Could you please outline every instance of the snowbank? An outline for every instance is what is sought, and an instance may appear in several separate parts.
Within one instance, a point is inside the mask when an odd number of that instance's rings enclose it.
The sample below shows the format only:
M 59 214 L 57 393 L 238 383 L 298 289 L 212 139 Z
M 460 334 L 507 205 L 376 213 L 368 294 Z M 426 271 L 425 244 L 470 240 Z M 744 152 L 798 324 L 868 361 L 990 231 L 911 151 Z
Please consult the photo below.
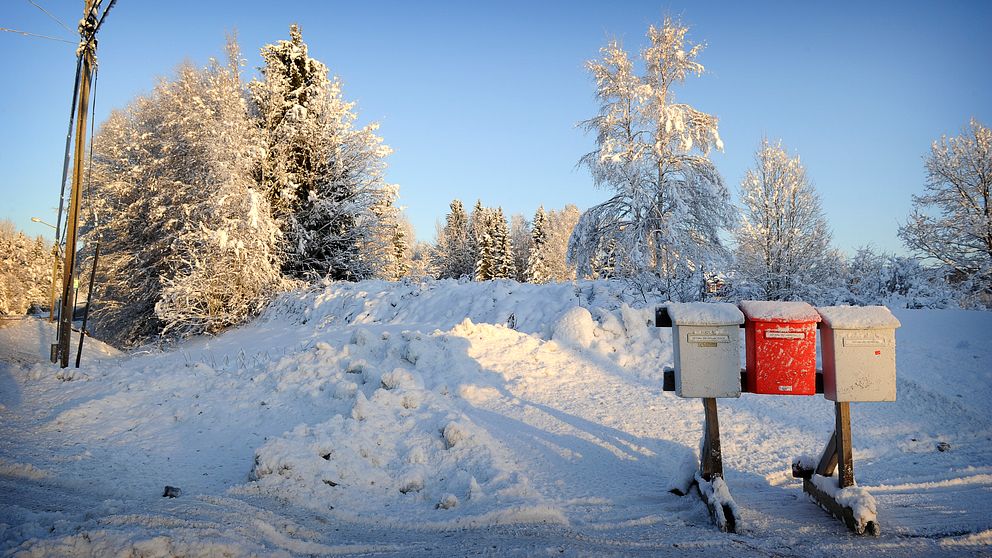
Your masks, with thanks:
M 703 423 L 699 400 L 683 400 L 661 390 L 664 367 L 672 364 L 671 330 L 653 327 L 655 304 L 621 283 L 597 282 L 537 286 L 506 282 L 335 283 L 282 296 L 259 320 L 215 337 L 200 337 L 169 348 L 148 347 L 122 354 L 88 340 L 81 370 L 60 377 L 46 359 L 50 333 L 43 324 L 29 321 L 0 328 L 0 554 L 38 555 L 319 555 L 324 554 L 499 555 L 663 555 L 675 549 L 734 556 L 872 554 L 927 555 L 987 551 L 992 509 L 986 496 L 992 487 L 989 405 L 992 313 L 898 310 L 899 403 L 853 406 L 854 449 L 859 483 L 874 495 L 886 538 L 873 541 L 838 536 L 836 521 L 801 497 L 801 485 L 787 473 L 794 454 L 818 455 L 833 425 L 833 404 L 821 398 L 747 397 L 719 403 L 726 486 L 741 506 L 745 531 L 729 538 L 714 529 L 704 504 L 666 491 L 692 481 Z M 162 498 L 165 484 L 183 489 L 179 499 Z

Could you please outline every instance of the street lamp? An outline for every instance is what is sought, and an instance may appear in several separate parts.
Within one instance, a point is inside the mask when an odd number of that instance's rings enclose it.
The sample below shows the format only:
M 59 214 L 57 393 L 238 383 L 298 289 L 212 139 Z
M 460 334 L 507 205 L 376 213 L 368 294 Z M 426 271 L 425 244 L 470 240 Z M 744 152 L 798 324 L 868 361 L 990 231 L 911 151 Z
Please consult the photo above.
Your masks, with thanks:
M 58 243 L 58 238 L 56 238 L 53 243 L 52 253 L 53 261 L 53 267 L 51 276 L 50 293 L 50 306 L 49 321 L 50 323 L 54 322 L 55 296 L 55 290 L 56 278 L 59 266 Z M 57 231 L 59 230 L 52 224 L 46 222 L 38 217 L 31 217 L 31 222 L 40 223 L 50 227 Z
M 57 226 L 50 224 L 38 217 L 31 217 L 30 219 L 32 222 L 39 223 L 43 224 L 57 230 Z

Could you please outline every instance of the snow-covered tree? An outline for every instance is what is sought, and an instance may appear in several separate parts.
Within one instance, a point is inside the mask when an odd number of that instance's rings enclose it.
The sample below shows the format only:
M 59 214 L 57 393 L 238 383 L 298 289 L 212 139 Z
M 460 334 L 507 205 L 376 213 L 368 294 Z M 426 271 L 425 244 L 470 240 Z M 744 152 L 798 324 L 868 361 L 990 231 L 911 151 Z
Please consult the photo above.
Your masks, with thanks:
M 4 219 L 0 224 L 0 315 L 18 315 L 26 313 L 32 306 L 48 308 L 50 304 L 52 263 L 51 252 L 45 240 L 41 236 L 31 239 L 16 229 L 13 223 Z
M 829 282 L 837 277 L 838 255 L 830 249 L 831 235 L 819 198 L 798 156 L 790 157 L 780 142 L 774 145 L 764 140 L 755 155 L 755 167 L 748 170 L 741 184 L 742 218 L 736 233 L 735 281 L 737 290 L 744 296 L 754 296 L 765 300 L 818 299 L 830 287 Z
M 482 205 L 481 199 L 477 199 L 477 201 L 468 217 L 468 244 L 469 252 L 473 266 L 473 279 L 478 268 L 478 263 L 482 257 L 481 254 L 483 248 L 484 238 L 487 233 L 488 222 L 487 221 L 490 210 Z
M 534 217 L 532 229 L 532 248 L 527 263 L 526 278 L 527 282 L 536 283 L 547 283 L 550 279 L 550 274 L 548 270 L 546 249 L 548 238 L 548 220 L 542 204 L 538 209 Z
M 580 217 L 581 213 L 575 205 L 568 204 L 559 210 L 553 209 L 547 212 L 546 242 L 543 248 L 544 260 L 548 275 L 548 280 L 552 282 L 561 282 L 575 280 L 575 268 L 567 264 L 567 254 L 569 239 Z
M 492 209 L 482 207 L 481 201 L 477 203 L 470 219 L 470 232 L 477 250 L 473 280 L 480 281 L 514 278 L 516 273 L 514 268 L 512 247 L 510 242 L 509 229 L 502 208 Z
M 412 225 L 397 211 L 388 230 L 390 230 L 388 241 L 388 263 L 380 274 L 384 278 L 391 281 L 398 281 L 408 274 L 411 268 L 412 250 L 411 241 L 415 240 Z
M 704 46 L 692 44 L 685 38 L 689 28 L 667 17 L 661 27 L 649 27 L 649 46 L 641 52 L 644 65 L 643 76 L 638 76 L 626 51 L 616 41 L 601 50 L 602 58 L 586 64 L 596 81 L 600 113 L 584 123 L 585 128 L 596 133 L 597 148 L 583 157 L 579 162 L 589 168 L 597 185 L 614 191 L 614 197 L 584 212 L 574 230 L 569 247 L 569 259 L 582 277 L 594 274 L 593 263 L 614 260 L 621 276 L 632 276 L 649 272 L 660 278 L 668 297 L 695 298 L 706 268 L 712 268 L 726 253 L 718 234 L 735 220 L 726 186 L 707 155 L 712 148 L 722 149 L 716 118 L 675 100 L 674 87 L 691 75 L 700 75 L 704 69 L 697 59 Z
M 956 305 L 959 294 L 947 283 L 946 278 L 949 269 L 945 267 L 926 267 L 917 259 L 877 251 L 869 245 L 858 249 L 847 265 L 847 289 L 850 297 L 843 303 L 857 305 L 887 305 L 891 307 L 924 308 L 943 308 Z
M 524 216 L 520 214 L 513 214 L 510 218 L 509 233 L 514 267 L 516 272 L 514 278 L 519 282 L 527 282 L 526 273 L 528 260 L 532 247 L 531 228 L 530 224 Z
M 969 127 L 956 137 L 944 137 L 932 143 L 930 152 L 924 159 L 927 176 L 924 195 L 913 195 L 913 211 L 907 223 L 899 229 L 899 235 L 907 247 L 924 257 L 950 267 L 955 273 L 955 279 L 971 292 L 975 303 L 984 306 L 992 306 L 992 130 L 973 119 Z
M 494 251 L 493 260 L 493 279 L 512 279 L 516 277 L 516 271 L 514 257 L 509 228 L 505 216 L 501 207 L 499 207 L 492 214 L 492 234 Z
M 437 232 L 437 243 L 431 258 L 435 275 L 439 278 L 458 278 L 462 276 L 471 276 L 474 272 L 475 259 L 470 245 L 469 234 L 469 219 L 460 200 L 455 199 L 451 203 L 444 227 Z
M 205 70 L 183 65 L 173 81 L 162 80 L 149 97 L 136 99 L 126 109 L 114 112 L 96 135 L 92 201 L 100 223 L 87 222 L 86 243 L 101 242 L 96 299 L 92 315 L 95 329 L 107 339 L 127 346 L 163 332 L 184 335 L 216 331 L 255 314 L 282 283 L 280 272 L 279 228 L 271 216 L 267 197 L 255 191 L 251 173 L 259 153 L 256 129 L 249 117 L 240 76 L 240 56 L 232 40 L 227 65 L 212 62 Z
M 433 277 L 432 263 L 433 251 L 433 247 L 429 242 L 417 240 L 410 248 L 410 268 L 407 273 L 407 276 L 418 279 Z
M 378 271 L 375 266 L 380 260 L 362 256 L 362 250 L 384 226 L 374 209 L 396 192 L 385 184 L 385 158 L 391 151 L 376 134 L 378 124 L 355 128 L 354 104 L 343 100 L 340 80 L 328 77 L 328 69 L 324 64 L 310 57 L 298 26 L 292 25 L 289 39 L 267 45 L 260 50 L 266 65 L 261 69 L 263 78 L 250 84 L 255 113 L 263 136 L 264 154 L 256 176 L 268 197 L 285 237 L 285 272 L 295 277 L 311 279 L 328 276 L 333 279 L 355 280 L 370 277 Z
M 485 208 L 474 211 L 472 215 L 473 220 L 479 227 L 475 228 L 474 243 L 477 247 L 477 257 L 473 277 L 474 281 L 484 281 L 493 279 L 496 272 L 496 244 L 493 213 Z

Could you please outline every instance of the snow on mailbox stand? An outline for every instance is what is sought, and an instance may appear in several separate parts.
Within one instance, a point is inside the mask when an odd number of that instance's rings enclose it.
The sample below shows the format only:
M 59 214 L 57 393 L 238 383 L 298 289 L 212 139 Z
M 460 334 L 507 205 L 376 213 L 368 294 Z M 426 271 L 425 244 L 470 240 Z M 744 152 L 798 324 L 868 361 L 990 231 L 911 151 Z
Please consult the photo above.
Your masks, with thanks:
M 815 308 L 804 302 L 741 301 L 740 307 L 745 317 L 747 390 L 752 393 L 786 395 L 814 395 L 816 386 L 816 325 L 821 319 Z
M 823 368 L 824 396 L 829 400 L 840 402 L 896 401 L 895 330 L 901 324 L 885 306 L 859 307 L 837 306 L 816 308 L 823 320 L 821 343 Z
M 739 397 L 741 392 L 740 371 L 740 340 L 739 327 L 744 321 L 744 316 L 735 305 L 724 303 L 667 303 L 666 308 L 672 322 L 672 332 L 674 344 L 675 386 L 677 395 L 686 398 L 716 398 Z

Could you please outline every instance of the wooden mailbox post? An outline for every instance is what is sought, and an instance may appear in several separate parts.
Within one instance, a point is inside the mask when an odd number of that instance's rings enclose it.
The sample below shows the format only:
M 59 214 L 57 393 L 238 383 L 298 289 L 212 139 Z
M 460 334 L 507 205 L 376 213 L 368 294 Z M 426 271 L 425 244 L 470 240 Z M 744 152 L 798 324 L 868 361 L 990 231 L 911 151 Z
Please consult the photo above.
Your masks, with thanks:
M 835 428 L 818 462 L 811 463 L 799 458 L 792 463 L 793 476 L 803 479 L 803 490 L 821 507 L 842 521 L 856 534 L 879 535 L 880 528 L 873 511 L 867 515 L 859 515 L 848 505 L 842 504 L 838 497 L 844 490 L 860 490 L 858 495 L 871 499 L 869 494 L 855 485 L 851 437 L 850 401 L 835 401 Z M 739 524 L 739 516 L 734 504 L 720 498 L 719 493 L 729 494 L 729 489 L 715 490 L 716 486 L 724 483 L 716 397 L 702 397 L 704 410 L 703 440 L 699 468 L 693 480 L 698 495 L 706 503 L 715 524 L 723 531 L 735 532 Z M 816 310 L 824 317 L 825 327 L 833 334 L 831 330 L 872 329 L 894 330 L 899 324 L 884 307 L 869 308 L 860 313 L 847 306 L 841 309 L 821 308 Z M 671 305 L 656 308 L 655 327 L 674 327 L 670 309 L 678 314 L 678 306 Z M 894 359 L 889 367 L 887 358 L 876 375 L 894 386 Z M 663 391 L 676 391 L 676 370 L 665 368 L 664 373 Z M 824 372 L 816 369 L 813 393 L 824 394 Z M 747 368 L 739 370 L 740 392 L 749 393 L 748 372 Z M 855 400 L 894 400 L 894 395 L 872 399 L 863 397 Z M 831 369 L 831 382 L 836 381 L 838 371 Z M 886 346 L 894 352 L 894 335 Z M 673 493 L 684 495 L 685 491 L 674 488 Z M 860 349 L 865 343 L 850 344 Z

